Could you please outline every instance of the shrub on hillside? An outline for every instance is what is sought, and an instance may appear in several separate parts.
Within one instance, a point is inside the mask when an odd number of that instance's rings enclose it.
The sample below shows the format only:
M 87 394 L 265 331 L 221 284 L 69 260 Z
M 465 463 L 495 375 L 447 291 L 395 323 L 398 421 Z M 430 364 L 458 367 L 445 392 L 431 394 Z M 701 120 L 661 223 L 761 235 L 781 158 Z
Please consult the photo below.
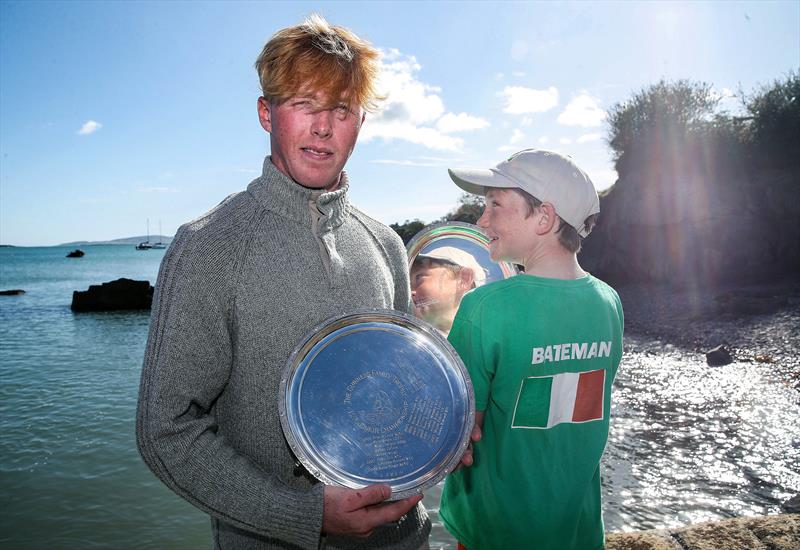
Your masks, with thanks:
M 683 80 L 668 82 L 663 80 L 633 95 L 630 100 L 614 105 L 609 112 L 608 119 L 609 128 L 608 143 L 612 150 L 618 173 L 624 173 L 631 156 L 649 157 L 663 152 L 679 150 L 685 141 L 693 134 L 701 133 L 713 127 L 719 98 L 708 83 Z
M 800 165 L 800 100 L 800 73 L 793 71 L 783 80 L 776 80 L 771 84 L 763 87 L 751 96 L 744 98 L 745 107 L 751 118 L 743 131 L 743 138 L 749 146 L 754 163 L 760 166 L 766 165 L 776 167 Z

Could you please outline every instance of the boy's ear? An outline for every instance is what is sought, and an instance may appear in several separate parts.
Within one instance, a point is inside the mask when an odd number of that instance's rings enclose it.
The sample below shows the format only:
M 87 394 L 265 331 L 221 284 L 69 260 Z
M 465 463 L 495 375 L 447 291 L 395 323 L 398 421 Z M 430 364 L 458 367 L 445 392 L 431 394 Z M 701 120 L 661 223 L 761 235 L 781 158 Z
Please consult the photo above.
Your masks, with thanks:
M 474 283 L 475 279 L 475 274 L 472 268 L 466 267 L 462 267 L 458 273 L 459 281 L 465 291 L 471 289 Z
M 535 230 L 538 235 L 544 235 L 552 231 L 557 228 L 558 217 L 556 213 L 555 208 L 551 203 L 543 202 L 537 209 L 536 215 L 537 217 Z

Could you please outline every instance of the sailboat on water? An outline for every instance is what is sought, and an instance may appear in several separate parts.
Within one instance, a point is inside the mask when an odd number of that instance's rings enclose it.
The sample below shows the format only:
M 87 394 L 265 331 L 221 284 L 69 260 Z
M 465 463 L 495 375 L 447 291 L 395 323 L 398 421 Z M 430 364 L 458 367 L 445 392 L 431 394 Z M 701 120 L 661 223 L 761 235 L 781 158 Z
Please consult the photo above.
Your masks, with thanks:
M 137 250 L 148 250 L 154 247 L 150 244 L 149 239 L 149 217 L 147 220 L 147 234 L 146 241 L 142 242 L 141 242 L 135 246 L 136 251 Z
M 159 238 L 158 242 L 154 243 L 152 246 L 153 249 L 164 249 L 167 247 L 166 246 L 161 240 L 163 237 L 161 226 L 161 220 L 159 220 L 159 233 L 158 238 Z

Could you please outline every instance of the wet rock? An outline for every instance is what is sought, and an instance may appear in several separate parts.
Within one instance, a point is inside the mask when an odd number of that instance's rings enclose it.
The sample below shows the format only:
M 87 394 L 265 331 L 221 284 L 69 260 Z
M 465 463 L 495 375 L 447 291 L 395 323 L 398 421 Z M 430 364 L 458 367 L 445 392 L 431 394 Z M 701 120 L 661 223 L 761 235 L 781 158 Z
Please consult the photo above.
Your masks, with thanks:
M 799 493 L 782 504 L 781 506 L 784 511 L 791 513 L 800 513 L 800 495 Z
M 706 361 L 709 366 L 721 366 L 729 364 L 733 362 L 733 359 L 728 349 L 724 346 L 720 345 L 706 352 Z
M 150 285 L 149 281 L 137 281 L 125 278 L 121 278 L 101 285 L 91 285 L 87 291 L 73 291 L 71 310 L 78 312 L 151 309 L 154 287 Z
M 740 521 L 725 521 L 716 523 L 704 523 L 692 526 L 678 531 L 675 536 L 684 548 L 688 548 L 700 550 L 726 550 L 755 549 L 763 547 L 758 538 L 749 528 L 746 522 Z
M 756 537 L 761 541 L 765 548 L 777 550 L 787 550 L 800 548 L 800 514 L 783 514 L 785 515 L 770 516 L 762 518 L 749 518 L 748 525 Z
M 736 550 L 745 549 L 795 550 L 800 547 L 800 515 L 791 513 L 772 516 L 739 518 L 702 523 L 682 528 L 666 530 L 655 530 L 627 533 L 608 533 L 606 540 L 606 550 Z
M 618 533 L 608 534 L 606 542 L 606 550 L 683 550 L 679 543 L 668 535 L 667 531 L 648 531 L 644 532 Z
M 2 290 L 0 291 L 0 295 L 7 296 L 12 296 L 21 295 L 25 294 L 25 291 L 21 289 L 13 289 L 9 290 Z
M 66 256 L 68 258 L 79 258 L 84 256 L 85 252 L 79 249 L 75 249 L 75 250 L 69 252 Z

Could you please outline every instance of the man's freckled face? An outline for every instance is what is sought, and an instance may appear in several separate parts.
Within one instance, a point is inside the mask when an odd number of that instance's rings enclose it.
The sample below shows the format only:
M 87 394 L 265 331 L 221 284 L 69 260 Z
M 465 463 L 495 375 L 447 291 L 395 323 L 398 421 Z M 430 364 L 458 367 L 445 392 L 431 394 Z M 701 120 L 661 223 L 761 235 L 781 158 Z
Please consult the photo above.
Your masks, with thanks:
M 333 190 L 338 185 L 340 173 L 354 148 L 363 119 L 363 111 L 360 107 L 352 108 L 342 104 L 329 108 L 323 108 L 326 98 L 318 93 L 308 97 L 296 96 L 280 103 L 270 102 L 263 98 L 259 100 L 259 114 L 262 125 L 270 134 L 272 162 L 278 169 L 299 184 L 309 188 Z

